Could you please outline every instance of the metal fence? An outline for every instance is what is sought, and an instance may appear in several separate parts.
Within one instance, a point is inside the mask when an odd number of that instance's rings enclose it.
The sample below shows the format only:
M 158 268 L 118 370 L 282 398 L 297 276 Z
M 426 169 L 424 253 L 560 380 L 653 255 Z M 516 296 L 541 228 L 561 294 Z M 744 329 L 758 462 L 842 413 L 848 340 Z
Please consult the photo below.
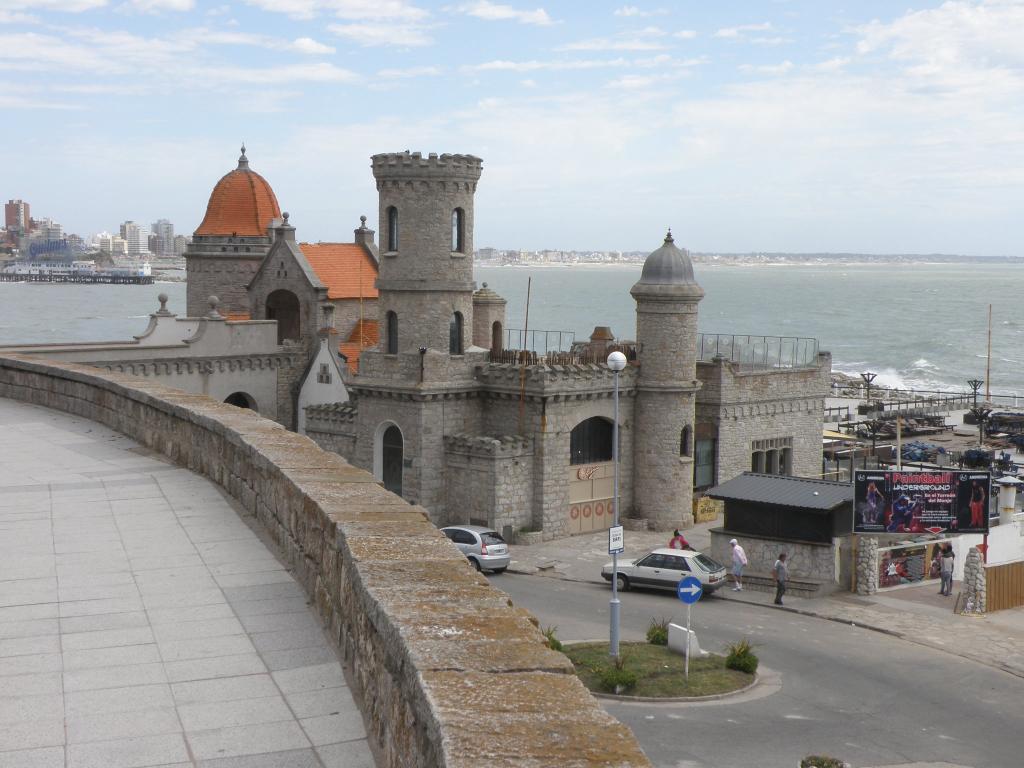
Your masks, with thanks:
M 717 358 L 724 358 L 743 367 L 753 369 L 794 368 L 816 367 L 818 354 L 818 340 L 813 338 L 739 335 L 731 334 L 700 334 L 698 340 L 698 361 L 709 362 Z

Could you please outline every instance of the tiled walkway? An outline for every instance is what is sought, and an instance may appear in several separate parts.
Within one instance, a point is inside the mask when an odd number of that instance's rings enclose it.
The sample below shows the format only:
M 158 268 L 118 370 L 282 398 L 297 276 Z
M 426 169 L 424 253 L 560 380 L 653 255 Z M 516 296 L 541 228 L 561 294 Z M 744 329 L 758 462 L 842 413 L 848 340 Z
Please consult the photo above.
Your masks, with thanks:
M 98 424 L 0 398 L 0 768 L 130 768 L 136 766 L 205 766 L 221 768 L 356 768 L 373 766 L 362 719 L 345 682 L 340 664 L 299 586 L 210 481 L 152 456 L 136 444 Z

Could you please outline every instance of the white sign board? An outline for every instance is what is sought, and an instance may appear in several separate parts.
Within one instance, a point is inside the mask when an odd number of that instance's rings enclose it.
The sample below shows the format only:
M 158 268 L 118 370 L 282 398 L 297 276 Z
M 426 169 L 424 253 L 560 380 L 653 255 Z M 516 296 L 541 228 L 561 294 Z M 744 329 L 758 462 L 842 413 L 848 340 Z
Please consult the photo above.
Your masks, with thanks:
M 622 525 L 610 527 L 608 530 L 609 537 L 608 554 L 622 554 L 624 551 L 624 529 Z

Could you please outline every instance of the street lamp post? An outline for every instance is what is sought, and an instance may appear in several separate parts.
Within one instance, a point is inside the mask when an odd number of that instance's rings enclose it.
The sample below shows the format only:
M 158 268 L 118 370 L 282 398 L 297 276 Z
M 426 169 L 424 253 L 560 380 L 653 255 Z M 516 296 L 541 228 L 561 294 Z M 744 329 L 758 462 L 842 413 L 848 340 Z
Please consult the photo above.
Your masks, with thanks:
M 883 425 L 881 421 L 875 420 L 871 420 L 864 423 L 868 431 L 872 441 L 871 455 L 877 466 L 876 449 L 876 442 L 879 431 L 880 432 Z
M 977 409 L 977 398 L 980 388 L 984 382 L 983 380 L 975 379 L 971 379 L 967 381 L 972 390 L 973 398 L 972 406 Z
M 862 372 L 860 375 L 864 381 L 866 386 L 866 396 L 865 394 L 866 409 L 865 413 L 870 412 L 871 408 L 870 392 L 871 384 L 878 374 L 871 372 Z
M 614 374 L 613 453 L 614 474 L 613 478 L 613 526 L 619 526 L 619 374 L 625 367 L 627 363 L 625 355 L 618 351 L 614 351 L 607 357 L 607 365 Z M 613 551 L 612 592 L 610 603 L 610 656 L 617 660 L 619 653 L 620 601 L 618 595 L 618 554 Z
M 984 439 L 984 423 L 992 412 L 992 409 L 984 406 L 984 404 L 980 407 L 976 405 L 970 409 L 970 412 L 977 423 L 979 428 L 979 447 L 983 447 Z

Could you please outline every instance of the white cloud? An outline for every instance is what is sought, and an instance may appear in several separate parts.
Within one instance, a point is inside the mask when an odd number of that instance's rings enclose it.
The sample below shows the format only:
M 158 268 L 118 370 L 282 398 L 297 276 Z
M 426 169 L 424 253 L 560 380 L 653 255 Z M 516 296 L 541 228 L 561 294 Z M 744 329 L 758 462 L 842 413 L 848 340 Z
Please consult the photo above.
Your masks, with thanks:
M 164 11 L 185 12 L 191 10 L 194 6 L 194 0 L 128 0 L 124 7 L 128 9 L 144 13 L 158 13 Z
M 14 11 L 26 10 L 33 11 L 49 11 L 73 13 L 79 13 L 107 6 L 107 0 L 4 0 L 0 4 L 3 10 Z
M 613 15 L 623 17 L 648 17 L 658 15 L 664 15 L 668 13 L 667 9 L 662 8 L 651 10 L 642 10 L 636 6 L 626 5 L 614 10 Z
M 422 26 L 407 24 L 379 23 L 368 23 L 336 24 L 328 24 L 328 30 L 339 37 L 346 38 L 367 47 L 378 46 L 417 47 L 431 45 L 433 40 Z
M 754 32 L 765 32 L 773 29 L 771 22 L 764 22 L 764 23 L 741 25 L 733 27 L 720 28 L 713 35 L 717 38 L 740 39 L 745 37 L 747 33 Z
M 494 3 L 487 0 L 474 0 L 476 1 L 456 6 L 454 10 L 474 17 L 489 21 L 512 20 L 520 23 L 541 26 L 548 26 L 555 23 L 543 8 L 539 8 L 532 10 L 520 10 L 508 5 Z
M 405 0 L 246 0 L 251 4 L 268 11 L 284 13 L 295 18 L 310 19 L 322 14 L 332 15 L 345 20 L 364 21 L 385 19 L 406 22 L 415 22 L 422 21 L 429 15 L 427 11 L 411 4 Z
M 641 30 L 621 33 L 611 38 L 595 38 L 579 41 L 561 46 L 558 50 L 569 51 L 649 51 L 664 50 L 667 46 L 657 38 L 662 38 L 667 34 L 662 30 L 656 27 L 648 27 Z
M 836 72 L 841 70 L 851 62 L 851 57 L 833 57 L 831 59 L 821 62 L 814 66 L 814 69 L 821 72 Z
M 335 54 L 336 48 L 318 42 L 308 37 L 301 37 L 294 40 L 291 44 L 291 49 L 298 52 L 313 55 L 318 55 Z
M 400 68 L 392 68 L 379 70 L 376 76 L 386 79 L 404 79 L 420 77 L 428 77 L 441 75 L 443 71 L 440 67 L 432 66 L 416 66 L 418 67 Z
M 776 46 L 793 42 L 790 38 L 779 36 L 766 37 L 762 36 L 758 36 L 756 37 L 750 37 L 749 42 L 753 44 L 769 46 Z
M 33 15 L 19 12 L 11 12 L 4 10 L 0 10 L 0 24 L 35 24 L 39 23 L 39 18 Z
M 697 32 L 693 30 L 686 29 L 675 32 L 672 36 L 676 38 L 683 39 L 693 39 L 697 37 Z
M 625 66 L 628 62 L 624 59 L 617 59 L 613 60 L 555 60 L 551 61 L 529 60 L 522 61 L 496 60 L 475 65 L 469 65 L 463 69 L 469 71 L 498 71 L 527 72 L 546 70 L 556 71 L 561 70 L 582 70 L 600 68 Z
M 203 78 L 208 77 L 219 84 L 232 83 L 275 84 L 285 84 L 297 82 L 341 83 L 356 82 L 359 78 L 354 72 L 340 68 L 328 63 L 259 68 L 225 67 L 205 67 L 199 73 Z
M 775 75 L 783 75 L 789 72 L 794 66 L 791 61 L 787 60 L 775 65 L 740 65 L 739 70 L 745 72 L 755 72 L 760 74 Z

